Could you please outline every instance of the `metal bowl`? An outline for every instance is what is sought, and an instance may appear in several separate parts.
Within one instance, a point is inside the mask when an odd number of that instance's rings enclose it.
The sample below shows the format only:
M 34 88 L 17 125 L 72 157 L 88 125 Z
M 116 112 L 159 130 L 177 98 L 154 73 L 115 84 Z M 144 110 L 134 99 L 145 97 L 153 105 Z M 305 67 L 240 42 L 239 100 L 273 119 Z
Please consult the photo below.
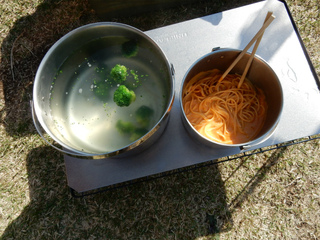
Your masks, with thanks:
M 248 72 L 247 77 L 254 85 L 263 90 L 267 101 L 268 109 L 265 122 L 261 130 L 257 136 L 250 141 L 237 144 L 227 144 L 213 141 L 201 135 L 192 125 L 188 120 L 184 112 L 181 100 L 180 105 L 182 113 L 182 121 L 187 131 L 193 139 L 200 143 L 214 148 L 237 147 L 241 149 L 248 149 L 267 140 L 274 132 L 279 122 L 283 106 L 283 91 L 279 79 L 268 63 L 256 55 Z M 236 49 L 218 49 L 198 59 L 188 70 L 183 78 L 180 96 L 180 101 L 182 98 L 182 94 L 184 87 L 192 77 L 199 73 L 199 72 L 206 71 L 217 68 L 222 71 L 225 71 L 237 57 L 241 51 Z M 246 53 L 243 57 L 232 70 L 231 73 L 242 73 L 250 56 L 250 53 Z
M 39 133 L 43 138 L 45 132 L 61 146 L 57 147 L 50 143 L 55 148 L 64 153 L 80 158 L 97 159 L 115 156 L 128 156 L 144 150 L 155 142 L 161 135 L 167 125 L 169 114 L 174 98 L 174 84 L 173 67 L 168 61 L 165 55 L 158 45 L 149 37 L 141 31 L 131 26 L 119 23 L 107 22 L 102 22 L 83 26 L 72 31 L 64 36 L 51 47 L 43 59 L 37 71 L 34 83 L 32 108 L 34 123 Z M 96 85 L 96 78 L 103 74 L 101 69 L 107 68 L 116 63 L 123 64 L 124 61 L 133 70 L 139 69 L 140 74 L 149 75 L 149 79 L 153 79 L 154 89 L 161 88 L 162 93 L 160 98 L 152 96 L 153 105 L 162 106 L 157 113 L 157 119 L 153 120 L 153 124 L 143 136 L 119 147 L 110 147 L 117 139 L 116 134 L 109 134 L 109 140 L 98 141 L 105 138 L 104 127 L 108 127 L 109 121 L 102 123 L 97 120 L 101 118 L 102 114 L 113 114 L 106 104 L 88 116 L 85 111 L 90 111 L 97 106 L 85 104 L 79 105 L 77 110 L 72 110 L 69 100 L 72 93 L 77 99 L 77 94 L 85 95 L 85 91 L 89 94 Z M 134 41 L 138 46 L 138 52 L 136 56 L 124 56 L 123 52 L 119 52 L 119 41 Z M 87 91 L 78 86 L 78 78 L 84 83 L 89 80 Z M 78 126 L 78 130 L 70 135 L 67 128 L 74 124 Z M 138 95 L 136 102 L 141 100 L 148 90 Z M 91 121 L 90 128 L 84 129 L 85 121 Z M 78 119 L 71 123 L 70 118 L 78 114 Z M 78 112 L 82 111 L 86 119 L 80 119 Z M 95 102 L 97 99 L 87 97 L 89 101 Z M 149 104 L 149 99 L 143 99 L 144 103 Z M 51 142 L 44 138 L 48 143 Z

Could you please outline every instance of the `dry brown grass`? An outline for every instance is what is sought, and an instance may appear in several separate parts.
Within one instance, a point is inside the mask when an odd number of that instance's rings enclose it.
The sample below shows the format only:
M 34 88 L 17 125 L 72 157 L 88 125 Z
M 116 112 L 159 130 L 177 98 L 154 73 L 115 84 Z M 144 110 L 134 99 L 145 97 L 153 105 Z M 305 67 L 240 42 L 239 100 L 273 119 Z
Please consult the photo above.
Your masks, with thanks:
M 39 63 L 46 52 L 55 41 L 70 30 L 87 23 L 100 20 L 91 10 L 87 1 L 66 0 L 58 1 L 27 0 L 17 1 L 8 1 L 0 0 L 0 42 L 1 46 L 0 87 L 0 128 L 0 231 L 1 239 L 204 239 L 320 239 L 320 193 L 318 187 L 320 183 L 320 165 L 319 158 L 320 140 L 314 140 L 230 161 L 217 165 L 213 165 L 117 189 L 100 194 L 82 198 L 73 198 L 69 191 L 66 180 L 63 156 L 45 144 L 35 131 L 31 120 L 29 102 L 32 97 L 32 82 Z M 177 8 L 136 16 L 107 19 L 123 22 L 146 30 L 217 12 L 256 1 L 208 1 L 199 1 L 196 5 L 183 4 Z M 287 0 L 288 4 L 319 76 L 320 72 L 319 38 L 320 34 L 319 0 Z

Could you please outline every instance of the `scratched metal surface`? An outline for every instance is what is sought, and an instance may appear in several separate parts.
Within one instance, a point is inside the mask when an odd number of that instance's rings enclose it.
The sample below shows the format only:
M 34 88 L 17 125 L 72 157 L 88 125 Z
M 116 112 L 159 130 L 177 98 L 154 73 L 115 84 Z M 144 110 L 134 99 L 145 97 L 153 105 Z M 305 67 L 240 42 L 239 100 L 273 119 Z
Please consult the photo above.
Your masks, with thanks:
M 235 154 L 240 152 L 239 148 L 221 149 L 211 149 L 197 144 L 190 139 L 182 125 L 178 98 L 182 79 L 184 74 L 194 61 L 209 52 L 214 47 L 225 47 L 243 49 L 260 28 L 268 11 L 273 11 L 276 19 L 269 27 L 265 33 L 258 49 L 257 54 L 269 63 L 280 79 L 284 92 L 284 106 L 281 119 L 274 135 L 265 142 L 251 149 L 264 147 L 320 133 L 320 109 L 317 105 L 320 101 L 320 95 L 315 76 L 313 75 L 286 8 L 282 2 L 275 0 L 268 0 L 227 11 L 145 32 L 159 44 L 175 68 L 176 74 L 175 84 L 176 98 L 172 110 L 169 123 L 162 137 L 150 148 L 138 155 L 130 158 L 93 160 L 76 159 L 65 155 L 66 172 L 69 186 L 78 192 L 83 192 L 146 176 L 163 172 Z

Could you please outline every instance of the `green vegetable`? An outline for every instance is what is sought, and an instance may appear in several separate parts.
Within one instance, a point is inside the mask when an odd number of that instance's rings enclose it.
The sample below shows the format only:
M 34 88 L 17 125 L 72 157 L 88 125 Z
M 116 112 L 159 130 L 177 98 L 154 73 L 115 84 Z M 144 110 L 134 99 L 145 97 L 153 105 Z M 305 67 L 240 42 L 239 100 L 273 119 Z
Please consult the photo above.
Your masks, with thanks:
M 136 74 L 134 70 L 130 70 L 130 72 L 132 75 L 136 83 L 140 82 L 139 81 L 139 77 L 138 74 Z
M 148 132 L 148 130 L 144 128 L 140 128 L 135 126 L 133 123 L 125 121 L 119 120 L 118 120 L 116 124 L 116 128 L 120 134 L 125 135 L 126 135 L 129 137 L 130 141 L 134 141 L 140 138 Z
M 118 133 L 125 134 L 132 134 L 135 130 L 136 127 L 130 122 L 126 122 L 121 120 L 118 120 L 116 124 L 116 129 L 120 132 Z
M 123 83 L 126 79 L 128 75 L 127 70 L 127 69 L 124 65 L 116 64 L 111 70 L 110 75 L 114 81 L 115 82 L 119 84 Z
M 114 97 L 113 99 L 116 104 L 121 107 L 125 106 L 129 106 L 131 103 L 135 101 L 136 97 L 134 91 L 130 90 L 124 85 L 120 85 L 116 90 L 114 93 Z
M 140 138 L 148 132 L 148 130 L 144 128 L 136 128 L 131 135 L 130 138 L 131 141 L 134 141 Z
M 122 48 L 122 52 L 124 56 L 129 58 L 132 57 L 136 56 L 138 52 L 138 45 L 136 40 L 130 40 L 128 41 L 124 43 L 123 42 Z
M 148 107 L 143 105 L 144 106 L 142 106 L 136 110 L 135 114 L 136 120 L 140 125 L 141 126 L 145 128 L 148 127 L 149 124 L 152 116 L 154 112 L 153 109 L 152 109 Z

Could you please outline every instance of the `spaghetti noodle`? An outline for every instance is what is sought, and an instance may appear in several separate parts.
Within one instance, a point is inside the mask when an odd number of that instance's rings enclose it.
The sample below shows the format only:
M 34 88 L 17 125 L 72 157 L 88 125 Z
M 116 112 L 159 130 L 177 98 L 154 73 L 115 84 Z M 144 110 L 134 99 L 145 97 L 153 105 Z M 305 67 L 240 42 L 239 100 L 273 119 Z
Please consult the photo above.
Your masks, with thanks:
M 265 97 L 261 89 L 254 87 L 248 79 L 245 79 L 241 86 L 238 86 L 241 77 L 237 74 L 228 74 L 220 83 L 219 80 L 223 73 L 217 69 L 213 69 L 205 72 L 201 72 L 193 77 L 185 86 L 182 93 L 182 102 L 185 114 L 187 118 L 194 128 L 202 135 L 214 141 L 229 144 L 234 144 L 243 143 L 253 139 L 259 132 L 264 124 L 267 108 Z

